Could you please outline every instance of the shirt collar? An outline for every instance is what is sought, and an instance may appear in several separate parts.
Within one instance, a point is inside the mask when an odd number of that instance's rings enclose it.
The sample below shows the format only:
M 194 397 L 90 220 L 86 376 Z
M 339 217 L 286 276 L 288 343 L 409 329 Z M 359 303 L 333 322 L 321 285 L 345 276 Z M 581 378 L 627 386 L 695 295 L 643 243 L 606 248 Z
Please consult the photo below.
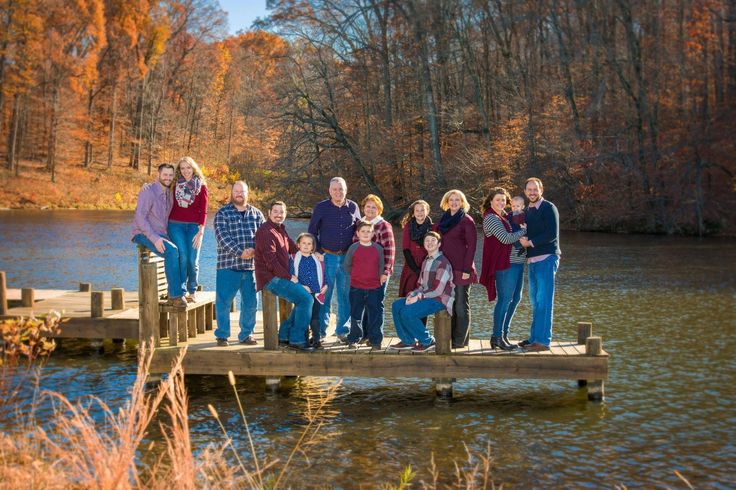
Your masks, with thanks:
M 371 224 L 375 225 L 379 223 L 385 219 L 380 215 L 378 216 L 369 222 L 371 222 Z
M 535 209 L 539 209 L 539 206 L 540 208 L 542 202 L 544 201 L 543 197 L 540 197 L 540 198 L 536 203 L 528 205 L 531 207 L 534 207 Z

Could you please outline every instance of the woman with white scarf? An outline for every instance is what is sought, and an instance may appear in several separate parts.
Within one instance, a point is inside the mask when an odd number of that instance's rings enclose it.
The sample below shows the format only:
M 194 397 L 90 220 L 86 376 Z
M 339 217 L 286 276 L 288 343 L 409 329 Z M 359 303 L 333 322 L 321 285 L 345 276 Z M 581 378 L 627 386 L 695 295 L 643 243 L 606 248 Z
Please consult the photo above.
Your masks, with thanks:
M 204 176 L 199 166 L 192 158 L 187 156 L 180 159 L 176 167 L 176 181 L 173 186 L 174 199 L 172 211 L 169 216 L 168 232 L 171 239 L 179 250 L 180 264 L 183 286 L 187 293 L 186 300 L 190 302 L 196 302 L 195 293 L 198 285 L 199 257 L 206 220 L 208 203 L 208 192 Z

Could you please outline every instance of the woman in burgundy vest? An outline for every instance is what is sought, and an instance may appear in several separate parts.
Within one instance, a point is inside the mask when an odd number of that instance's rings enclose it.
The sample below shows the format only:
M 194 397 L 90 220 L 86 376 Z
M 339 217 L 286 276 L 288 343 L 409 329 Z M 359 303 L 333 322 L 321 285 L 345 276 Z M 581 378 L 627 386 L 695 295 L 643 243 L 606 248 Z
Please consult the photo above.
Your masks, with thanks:
M 491 339 L 492 349 L 513 350 L 517 347 L 508 341 L 509 326 L 521 297 L 525 257 L 524 248 L 521 254 L 511 245 L 526 233 L 526 225 L 522 225 L 522 229 L 514 233 L 507 216 L 506 208 L 511 202 L 510 194 L 503 188 L 497 187 L 492 189 L 481 207 L 483 214 L 483 227 L 484 235 L 481 274 L 479 282 L 486 287 L 489 301 L 496 301 L 493 318 L 493 331 Z

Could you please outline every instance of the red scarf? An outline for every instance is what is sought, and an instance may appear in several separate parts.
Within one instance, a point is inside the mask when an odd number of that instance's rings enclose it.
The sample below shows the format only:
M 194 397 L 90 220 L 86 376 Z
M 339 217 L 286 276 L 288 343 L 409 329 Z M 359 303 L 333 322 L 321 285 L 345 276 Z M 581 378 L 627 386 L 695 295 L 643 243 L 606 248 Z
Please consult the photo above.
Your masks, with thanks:
M 495 273 L 497 271 L 504 270 L 510 268 L 510 256 L 512 245 L 502 243 L 494 236 L 484 236 L 483 245 L 481 274 L 479 282 L 486 287 L 488 295 L 488 302 L 496 300 Z M 484 213 L 484 221 L 487 216 L 492 213 L 499 217 L 507 232 L 511 233 L 512 229 L 508 221 L 491 208 Z

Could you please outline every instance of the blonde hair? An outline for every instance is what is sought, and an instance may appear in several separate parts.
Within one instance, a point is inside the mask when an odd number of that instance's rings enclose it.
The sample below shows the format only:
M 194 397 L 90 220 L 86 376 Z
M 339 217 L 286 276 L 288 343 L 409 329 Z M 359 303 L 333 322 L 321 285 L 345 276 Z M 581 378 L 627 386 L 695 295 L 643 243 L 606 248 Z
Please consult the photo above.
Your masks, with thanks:
M 373 194 L 368 194 L 361 202 L 361 208 L 364 208 L 367 202 L 372 201 L 374 202 L 377 208 L 379 217 L 381 215 L 384 209 L 384 206 L 381 199 L 377 196 Z
M 407 211 L 402 218 L 400 223 L 403 228 L 411 219 L 413 217 L 416 206 L 420 205 L 424 206 L 428 218 L 430 211 L 430 206 L 428 202 L 420 199 L 415 201 L 408 207 Z
M 200 180 L 202 184 L 207 184 L 203 173 L 201 169 L 194 159 L 188 156 L 186 156 L 179 159 L 176 165 L 175 174 L 176 178 L 182 177 L 180 167 L 182 163 L 187 163 L 192 167 L 194 175 L 196 175 Z
M 460 197 L 463 210 L 466 214 L 470 209 L 470 205 L 464 193 L 457 189 L 453 189 L 446 192 L 443 196 L 440 205 L 441 209 L 445 211 L 449 210 L 449 199 L 453 194 L 457 194 Z

